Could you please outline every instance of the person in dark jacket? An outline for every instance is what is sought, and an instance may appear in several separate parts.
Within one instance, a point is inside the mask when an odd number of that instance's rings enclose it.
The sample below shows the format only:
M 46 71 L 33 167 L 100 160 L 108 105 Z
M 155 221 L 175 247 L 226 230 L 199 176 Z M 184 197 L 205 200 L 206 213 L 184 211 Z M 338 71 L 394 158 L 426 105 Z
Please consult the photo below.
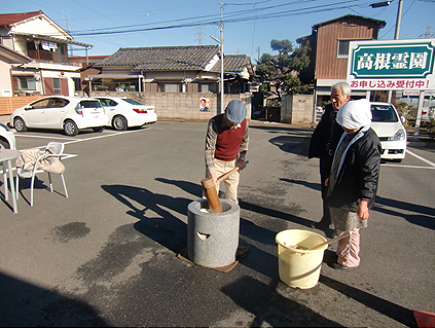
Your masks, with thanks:
M 338 82 L 331 87 L 331 104 L 327 105 L 324 113 L 311 138 L 309 152 L 309 158 L 318 157 L 320 161 L 321 191 L 323 202 L 323 215 L 321 220 L 313 225 L 313 227 L 323 230 L 326 232 L 331 224 L 331 219 L 326 200 L 327 187 L 325 187 L 325 182 L 329 175 L 332 163 L 333 155 L 335 149 L 343 130 L 337 123 L 335 119 L 337 113 L 342 106 L 350 100 L 351 89 L 348 83 L 344 82 Z
M 358 267 L 360 263 L 359 251 L 360 247 L 360 236 L 359 231 L 361 227 L 366 227 L 369 216 L 369 209 L 373 206 L 378 186 L 380 165 L 381 147 L 379 139 L 370 126 L 372 117 L 370 102 L 365 99 L 347 102 L 338 112 L 336 120 L 344 131 L 336 148 L 329 178 L 325 184 L 328 188 L 327 195 L 327 201 L 330 211 L 332 222 L 336 229 L 337 235 L 341 236 L 350 231 L 351 235 L 339 240 L 336 252 L 339 260 L 333 266 L 338 269 L 346 269 L 352 267 Z

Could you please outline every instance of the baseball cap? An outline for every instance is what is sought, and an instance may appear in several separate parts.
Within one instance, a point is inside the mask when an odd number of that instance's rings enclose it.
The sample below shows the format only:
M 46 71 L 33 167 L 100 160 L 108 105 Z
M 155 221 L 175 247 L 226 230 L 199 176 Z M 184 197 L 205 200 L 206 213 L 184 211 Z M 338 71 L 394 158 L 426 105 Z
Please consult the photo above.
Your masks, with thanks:
M 227 106 L 225 111 L 225 115 L 228 120 L 229 121 L 234 124 L 239 124 L 245 119 L 247 114 L 247 110 L 246 106 L 242 101 L 238 100 L 231 100 Z

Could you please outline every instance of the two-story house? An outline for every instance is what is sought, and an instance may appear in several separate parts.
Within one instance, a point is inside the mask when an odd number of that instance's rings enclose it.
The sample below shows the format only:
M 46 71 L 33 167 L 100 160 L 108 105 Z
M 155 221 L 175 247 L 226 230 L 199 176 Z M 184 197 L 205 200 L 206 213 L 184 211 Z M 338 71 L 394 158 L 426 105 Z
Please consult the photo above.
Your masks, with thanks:
M 48 95 L 59 94 L 73 96 L 76 90 L 80 90 L 80 74 L 77 70 L 82 66 L 70 65 L 68 59 L 68 45 L 82 46 L 87 51 L 92 45 L 74 41 L 71 35 L 54 22 L 41 11 L 34 12 L 0 14 L 0 44 L 22 55 L 30 57 L 31 62 L 15 66 L 11 69 L 12 79 L 11 86 L 14 90 L 0 90 L 0 94 L 37 95 Z
M 321 103 L 330 99 L 330 89 L 333 84 L 337 82 L 346 80 L 349 49 L 349 42 L 360 40 L 376 40 L 380 29 L 386 26 L 386 21 L 378 20 L 360 16 L 352 15 L 346 15 L 340 17 L 313 25 L 311 35 L 302 37 L 295 40 L 301 44 L 305 44 L 308 40 L 311 47 L 310 57 L 311 61 L 310 65 L 305 73 L 312 77 L 314 86 L 315 102 L 317 106 L 323 105 Z M 366 91 L 353 91 L 351 96 L 362 97 L 367 97 Z
M 6 97 L 8 96 L 12 96 L 12 86 L 11 71 L 11 67 L 14 66 L 22 65 L 31 61 L 31 59 L 27 56 L 25 56 L 11 49 L 0 44 L 0 96 Z

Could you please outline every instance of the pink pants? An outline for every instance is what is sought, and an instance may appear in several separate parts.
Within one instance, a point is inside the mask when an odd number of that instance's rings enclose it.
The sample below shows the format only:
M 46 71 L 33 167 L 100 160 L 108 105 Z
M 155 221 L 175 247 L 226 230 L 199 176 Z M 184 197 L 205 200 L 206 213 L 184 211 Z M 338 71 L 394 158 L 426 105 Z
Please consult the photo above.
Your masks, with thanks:
M 360 252 L 360 239 L 359 228 L 355 228 L 352 232 L 351 236 L 340 240 L 339 239 L 336 254 L 339 256 L 337 261 L 340 265 L 348 267 L 358 267 L 360 263 L 359 250 Z M 337 235 L 339 236 L 343 235 L 347 231 L 337 230 Z

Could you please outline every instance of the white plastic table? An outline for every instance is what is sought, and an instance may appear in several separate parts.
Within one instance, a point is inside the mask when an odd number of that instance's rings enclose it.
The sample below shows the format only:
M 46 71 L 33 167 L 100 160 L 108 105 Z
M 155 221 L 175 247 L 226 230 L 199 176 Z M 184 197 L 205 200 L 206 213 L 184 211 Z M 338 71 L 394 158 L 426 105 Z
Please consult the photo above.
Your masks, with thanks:
M 18 213 L 15 187 L 12 172 L 12 165 L 11 161 L 19 157 L 20 153 L 18 150 L 6 149 L 1 148 L 0 151 L 0 160 L 3 164 L 4 190 L 5 200 L 8 200 L 8 185 L 7 178 L 8 180 L 7 174 L 9 177 L 9 183 L 11 192 L 12 200 L 12 205 L 14 213 Z

